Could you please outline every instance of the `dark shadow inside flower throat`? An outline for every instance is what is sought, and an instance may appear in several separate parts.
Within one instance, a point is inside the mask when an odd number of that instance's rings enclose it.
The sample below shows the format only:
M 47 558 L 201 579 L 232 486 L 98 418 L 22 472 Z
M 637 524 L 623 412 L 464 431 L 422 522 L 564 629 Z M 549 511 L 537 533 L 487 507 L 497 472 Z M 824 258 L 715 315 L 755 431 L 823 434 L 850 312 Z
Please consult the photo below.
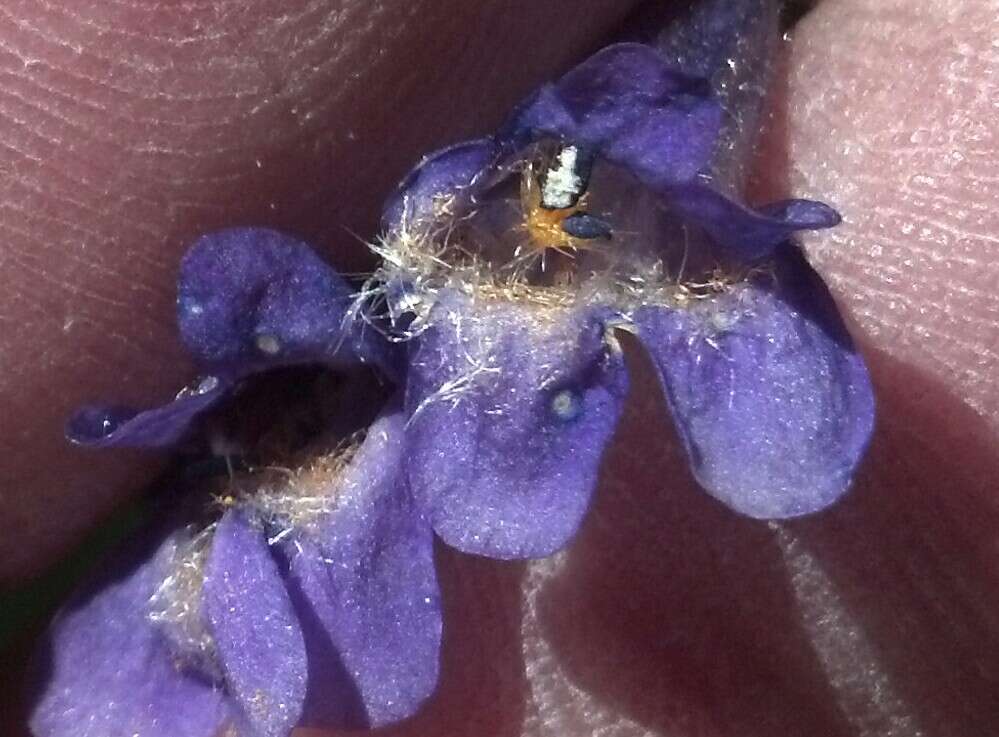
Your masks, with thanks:
M 313 455 L 324 446 L 338 447 L 342 440 L 367 427 L 378 413 L 388 396 L 388 388 L 373 371 L 361 369 L 345 374 L 320 366 L 303 365 L 272 370 L 246 381 L 236 392 L 234 399 L 208 414 L 204 424 L 210 452 L 218 453 L 228 450 L 245 466 L 294 465 L 301 457 Z M 370 402 L 356 401 L 359 396 L 375 398 Z
M 204 570 L 217 522 L 225 510 L 236 505 L 247 512 L 273 543 L 294 529 L 308 527 L 334 506 L 339 478 L 363 440 L 363 433 L 380 410 L 389 393 L 381 378 L 368 369 L 347 374 L 334 373 L 321 365 L 275 369 L 249 379 L 236 390 L 235 400 L 207 413 L 196 437 L 192 438 L 180 465 L 184 478 L 182 497 L 173 513 L 187 522 L 185 534 L 179 539 L 168 566 L 170 571 L 150 601 L 150 615 L 170 642 L 180 665 L 215 681 L 220 679 L 213 643 L 205 625 L 200 603 Z M 342 694 L 336 701 L 338 718 L 347 714 L 355 723 L 364 716 L 357 694 Z M 309 643 L 328 672 L 339 663 L 331 645 L 318 641 Z M 314 618 L 302 596 L 293 602 L 306 629 L 322 639 L 322 627 L 307 627 Z

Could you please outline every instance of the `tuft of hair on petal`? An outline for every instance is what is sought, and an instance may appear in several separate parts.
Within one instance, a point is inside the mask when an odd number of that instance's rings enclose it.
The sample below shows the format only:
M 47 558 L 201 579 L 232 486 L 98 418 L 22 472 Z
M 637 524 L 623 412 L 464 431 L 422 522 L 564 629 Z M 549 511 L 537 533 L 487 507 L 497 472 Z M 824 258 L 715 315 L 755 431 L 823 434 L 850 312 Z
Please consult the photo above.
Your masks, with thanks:
M 249 473 L 236 475 L 230 479 L 226 493 L 215 496 L 216 504 L 223 507 L 235 506 L 245 511 L 251 519 L 258 521 L 267 532 L 269 545 L 276 544 L 297 531 L 309 531 L 336 509 L 342 492 L 342 478 L 364 440 L 365 433 L 362 429 L 323 451 L 311 448 L 301 454 L 300 459 L 290 460 L 285 464 L 270 464 L 252 469 Z
M 150 598 L 147 618 L 158 626 L 169 642 L 174 656 L 181 665 L 194 668 L 215 680 L 222 680 L 222 674 L 215 650 L 215 643 L 202 614 L 202 594 L 207 560 L 214 534 L 216 522 L 199 529 L 193 524 L 187 528 L 186 537 L 180 537 L 174 542 L 166 564 L 166 574 Z

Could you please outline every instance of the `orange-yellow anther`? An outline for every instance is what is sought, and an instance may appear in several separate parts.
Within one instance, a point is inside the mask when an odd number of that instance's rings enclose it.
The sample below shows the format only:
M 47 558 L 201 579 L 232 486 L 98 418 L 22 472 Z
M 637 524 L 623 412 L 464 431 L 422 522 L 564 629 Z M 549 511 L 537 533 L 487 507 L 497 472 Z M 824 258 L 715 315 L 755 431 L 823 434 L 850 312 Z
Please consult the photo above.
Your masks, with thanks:
M 573 207 L 552 210 L 541 207 L 541 189 L 532 167 L 528 166 L 524 171 L 521 182 L 521 204 L 524 215 L 524 224 L 530 238 L 530 245 L 540 251 L 552 249 L 563 253 L 585 247 L 584 243 L 568 234 L 562 227 L 564 220 L 579 211 L 584 205 L 585 195 Z

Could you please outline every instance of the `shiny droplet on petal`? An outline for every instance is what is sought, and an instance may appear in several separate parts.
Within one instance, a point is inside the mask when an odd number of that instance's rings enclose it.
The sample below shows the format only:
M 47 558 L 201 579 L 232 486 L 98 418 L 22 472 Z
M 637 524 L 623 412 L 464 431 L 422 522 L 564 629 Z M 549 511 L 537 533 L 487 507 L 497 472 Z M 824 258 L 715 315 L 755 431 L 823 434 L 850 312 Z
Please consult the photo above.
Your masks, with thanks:
M 219 385 L 219 378 L 213 375 L 208 375 L 199 378 L 178 392 L 175 398 L 180 399 L 187 396 L 199 396 L 216 390 Z

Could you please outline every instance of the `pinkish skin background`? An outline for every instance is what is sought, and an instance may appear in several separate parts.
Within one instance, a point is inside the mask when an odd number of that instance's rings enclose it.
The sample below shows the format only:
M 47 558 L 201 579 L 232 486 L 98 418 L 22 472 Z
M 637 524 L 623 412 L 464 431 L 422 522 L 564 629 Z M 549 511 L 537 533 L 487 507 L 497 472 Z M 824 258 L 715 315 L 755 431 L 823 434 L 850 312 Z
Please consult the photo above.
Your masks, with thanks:
M 811 519 L 771 525 L 736 518 L 693 488 L 647 370 L 637 385 L 595 505 L 579 539 L 558 559 L 530 565 L 500 563 L 440 552 L 448 625 L 441 692 L 420 716 L 388 733 L 396 737 L 496 737 L 581 735 L 715 737 L 880 735 L 977 737 L 999 725 L 999 262 L 999 3 L 995 0 L 825 0 L 792 38 L 758 191 L 820 197 L 842 209 L 842 227 L 807 239 L 809 252 L 840 298 L 871 361 L 880 397 L 880 427 L 854 493 L 835 509 Z M 207 228 L 261 221 L 308 235 L 342 268 L 363 266 L 362 250 L 349 232 L 371 234 L 380 198 L 422 151 L 491 127 L 520 95 L 592 50 L 628 9 L 620 0 L 533 1 L 222 0 L 45 3 L 9 0 L 0 9 L 0 488 L 5 525 L 0 544 L 0 575 L 14 580 L 49 562 L 156 469 L 150 457 L 76 451 L 61 441 L 61 424 L 71 408 L 87 398 L 115 397 L 144 404 L 161 400 L 190 375 L 172 327 L 173 279 L 186 240 Z

